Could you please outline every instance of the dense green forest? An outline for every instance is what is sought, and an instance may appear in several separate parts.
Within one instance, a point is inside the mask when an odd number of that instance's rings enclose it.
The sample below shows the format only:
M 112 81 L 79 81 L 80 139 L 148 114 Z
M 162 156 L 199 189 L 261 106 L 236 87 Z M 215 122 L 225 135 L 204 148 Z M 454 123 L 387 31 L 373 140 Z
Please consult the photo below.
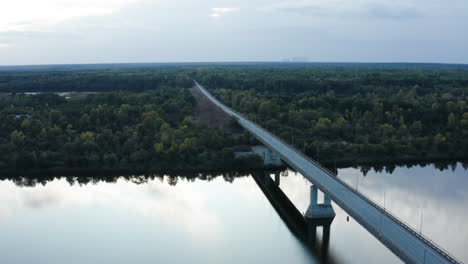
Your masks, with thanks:
M 192 79 L 196 79 L 224 102 L 262 125 L 320 162 L 330 165 L 346 166 L 355 164 L 468 159 L 468 67 L 463 65 L 349 64 L 282 64 L 252 65 L 192 65 L 151 68 L 86 70 L 84 66 L 77 69 L 46 71 L 39 69 L 27 72 L 16 68 L 12 71 L 0 72 L 0 170 L 6 171 L 70 169 L 147 170 L 179 170 L 231 168 L 256 165 L 260 161 L 235 160 L 233 152 L 253 143 L 245 133 L 240 137 L 220 128 L 199 126 L 193 121 L 195 102 L 188 89 L 193 85 Z M 50 92 L 99 92 L 80 99 L 65 99 Z M 24 92 L 44 92 L 34 96 L 20 94 Z
M 257 166 L 262 161 L 235 159 L 234 151 L 244 144 L 249 144 L 249 137 L 244 135 L 233 137 L 231 132 L 215 127 L 207 127 L 196 125 L 193 121 L 195 101 L 187 88 L 160 88 L 150 92 L 132 93 L 124 91 L 92 94 L 80 99 L 66 99 L 54 94 L 25 95 L 21 94 L 6 96 L 0 99 L 0 172 L 19 172 L 53 170 L 62 171 L 102 170 L 115 171 L 131 171 L 135 172 L 158 171 L 207 170 Z
M 193 74 L 219 98 L 228 105 L 243 113 L 317 160 L 330 164 L 350 165 L 360 163 L 415 161 L 468 158 L 468 69 L 464 67 L 444 67 L 439 68 L 363 67 L 349 67 L 297 68 L 289 69 L 273 68 L 259 69 L 225 68 L 201 69 Z
M 105 71 L 81 71 L 63 72 L 59 71 L 55 72 L 26 72 L 20 73 L 0 72 L 0 92 L 16 93 L 31 92 L 95 92 L 124 91 L 141 92 L 149 90 L 153 90 L 162 87 L 189 87 L 193 82 L 182 69 L 161 69 L 159 70 L 146 70 L 124 71 L 117 70 Z

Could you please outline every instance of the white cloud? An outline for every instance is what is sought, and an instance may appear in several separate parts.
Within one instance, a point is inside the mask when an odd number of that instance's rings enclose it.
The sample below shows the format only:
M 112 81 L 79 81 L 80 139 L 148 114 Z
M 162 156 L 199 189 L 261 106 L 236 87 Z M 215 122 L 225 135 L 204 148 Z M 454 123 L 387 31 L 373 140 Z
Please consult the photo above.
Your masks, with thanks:
M 468 0 L 451 0 L 449 5 L 440 0 L 275 0 L 271 1 L 261 0 L 223 1 L 203 0 L 85 0 L 3 0 L 0 6 L 0 43 L 12 43 L 2 45 L 0 59 L 2 65 L 66 63 L 131 62 L 226 61 L 276 60 L 291 57 L 306 57 L 314 61 L 406 61 L 467 63 L 468 55 L 465 51 L 468 41 L 468 36 L 465 32 L 468 25 L 467 12 Z M 191 49 L 183 45 L 187 39 L 191 39 Z M 187 32 L 187 24 L 198 30 Z
M 53 25 L 66 20 L 79 17 L 102 15 L 108 15 L 116 12 L 126 5 L 140 0 L 47 0 L 43 1 L 31 0 L 16 0 L 14 1 L 6 1 L 1 5 L 0 12 L 0 31 L 35 30 L 39 30 L 46 26 Z
M 222 15 L 229 13 L 236 12 L 240 10 L 240 8 L 213 8 L 211 9 L 212 13 L 209 15 L 212 17 L 220 17 Z
M 399 0 L 387 1 L 365 0 L 356 0 L 352 2 L 341 0 L 302 0 L 298 1 L 288 1 L 278 2 L 262 8 L 264 10 L 268 10 L 297 13 L 305 16 L 326 17 L 342 17 L 346 16 L 359 17 L 386 18 L 401 19 L 418 17 L 422 14 L 419 13 L 418 6 L 415 0 L 407 1 Z
M 50 181 L 45 186 L 37 185 L 33 188 L 17 187 L 10 181 L 0 182 L 0 222 L 9 217 L 14 217 L 19 208 L 28 208 L 38 210 L 42 210 L 46 208 L 84 207 L 94 205 L 102 205 L 110 208 L 114 207 L 139 213 L 143 216 L 157 220 L 162 220 L 164 224 L 177 226 L 185 231 L 196 240 L 216 243 L 223 236 L 224 226 L 219 216 L 210 203 L 215 200 L 217 193 L 202 193 L 199 188 L 208 182 L 191 182 L 180 180 L 176 187 L 165 183 L 161 183 L 158 179 L 152 180 L 145 184 L 139 185 L 131 184 L 121 178 L 112 184 L 101 182 L 95 184 L 69 186 L 68 182 L 64 179 Z M 223 178 L 220 177 L 210 183 L 223 182 Z M 181 193 L 185 195 L 176 195 Z
M 212 8 L 212 11 L 218 13 L 228 13 L 232 12 L 239 11 L 239 8 Z
M 0 49 L 3 48 L 8 48 L 13 46 L 13 44 L 11 43 L 0 43 Z

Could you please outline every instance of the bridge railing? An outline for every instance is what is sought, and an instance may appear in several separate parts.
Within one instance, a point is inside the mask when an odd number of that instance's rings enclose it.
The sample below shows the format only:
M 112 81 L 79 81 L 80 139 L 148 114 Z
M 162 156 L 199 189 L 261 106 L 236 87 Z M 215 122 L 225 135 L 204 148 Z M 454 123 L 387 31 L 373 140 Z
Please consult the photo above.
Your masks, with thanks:
M 385 215 L 391 219 L 396 222 L 412 234 L 420 239 L 432 248 L 437 252 L 448 259 L 454 263 L 462 263 L 461 261 L 444 249 L 439 245 L 432 240 L 416 230 L 403 220 L 392 214 L 376 202 L 366 195 L 358 191 L 346 182 L 341 179 L 337 177 L 337 175 L 319 163 L 308 156 L 304 153 L 277 136 L 269 132 L 259 125 L 249 119 L 244 115 L 223 104 L 216 99 L 211 93 L 202 87 L 195 81 L 194 82 L 217 102 L 222 105 L 230 111 L 241 117 L 264 132 L 269 134 L 269 135 L 288 147 L 296 153 L 305 159 L 313 164 L 334 179 L 342 184 L 348 189 L 366 201 L 371 204 L 380 211 L 380 213 Z

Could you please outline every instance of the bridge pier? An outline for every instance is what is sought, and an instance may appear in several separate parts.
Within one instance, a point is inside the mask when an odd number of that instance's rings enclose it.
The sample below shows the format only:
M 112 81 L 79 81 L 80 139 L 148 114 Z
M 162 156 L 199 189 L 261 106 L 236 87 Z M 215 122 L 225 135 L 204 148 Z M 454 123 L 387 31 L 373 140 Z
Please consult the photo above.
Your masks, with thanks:
M 263 163 L 265 167 L 279 167 L 283 165 L 283 163 L 279 154 L 275 152 L 264 146 L 252 146 L 251 148 L 251 152 L 235 152 L 236 157 L 243 155 L 252 154 L 256 154 L 262 158 L 263 159 Z
M 275 182 L 278 187 L 280 184 L 280 173 L 281 172 L 277 171 L 275 173 Z
M 269 172 L 264 172 L 264 179 L 263 179 L 266 184 L 270 182 L 271 180 L 270 176 L 271 177 Z
M 305 215 L 306 218 L 313 219 L 329 219 L 333 220 L 333 219 L 336 215 L 332 206 L 330 197 L 326 194 L 324 194 L 324 203 L 320 204 L 318 204 L 318 190 L 316 186 L 312 185 L 310 188 L 310 202 L 309 206 Z
M 331 198 L 326 194 L 324 194 L 324 205 L 327 205 L 331 207 Z M 333 211 L 333 208 L 332 209 Z
M 280 173 L 279 171 L 275 171 L 274 174 L 275 175 L 274 179 L 275 180 L 271 179 L 271 172 L 264 172 L 264 182 L 266 183 L 275 182 L 273 183 L 277 186 L 280 186 Z
M 326 255 L 326 251 L 328 250 L 328 247 L 330 235 L 330 227 L 333 220 L 336 215 L 332 206 L 330 197 L 324 193 L 324 203 L 320 204 L 318 202 L 318 191 L 317 187 L 312 185 L 310 188 L 310 203 L 308 208 L 305 214 L 305 218 L 307 226 L 308 234 L 308 241 L 311 246 L 315 246 L 315 242 L 317 238 L 317 227 L 323 227 L 322 238 L 322 256 Z
M 280 156 L 275 152 L 265 147 L 264 150 L 264 165 L 270 165 L 281 166 L 282 164 L 282 162 Z

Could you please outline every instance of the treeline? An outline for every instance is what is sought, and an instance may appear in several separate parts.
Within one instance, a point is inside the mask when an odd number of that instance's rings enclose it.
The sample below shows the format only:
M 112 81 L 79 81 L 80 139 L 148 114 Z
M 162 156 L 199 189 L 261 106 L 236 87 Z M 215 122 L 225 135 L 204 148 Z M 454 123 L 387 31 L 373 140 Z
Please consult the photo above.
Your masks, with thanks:
M 34 175 L 20 176 L 14 174 L 9 176 L 4 174 L 0 175 L 0 180 L 7 180 L 12 182 L 19 187 L 34 187 L 38 185 L 46 186 L 48 183 L 63 179 L 67 181 L 70 186 L 77 185 L 81 186 L 89 184 L 104 183 L 115 183 L 120 180 L 122 180 L 136 184 L 144 184 L 156 180 L 156 179 L 162 182 L 166 181 L 169 185 L 174 186 L 180 181 L 187 181 L 192 182 L 196 180 L 208 181 L 209 182 L 220 177 L 221 177 L 227 182 L 233 182 L 237 178 L 247 177 L 256 171 L 254 170 L 246 170 L 238 171 L 234 170 L 230 171 L 222 171 L 187 173 L 186 172 L 182 175 L 168 172 L 163 174 L 146 174 L 142 175 L 128 174 L 103 173 L 99 171 L 91 171 L 90 169 L 89 173 L 81 174 L 70 174 L 69 176 L 65 176 L 60 172 L 58 170 L 56 175 L 55 175 L 49 171 Z
M 184 71 L 179 69 L 159 69 L 157 70 L 146 70 L 124 71 L 115 70 L 107 71 L 93 71 L 51 72 L 23 73 L 0 73 L 0 92 L 16 93 L 33 92 L 94 92 L 125 91 L 139 92 L 156 89 L 162 87 L 189 87 L 193 82 Z
M 142 169 L 179 169 L 249 167 L 261 162 L 250 159 L 234 159 L 233 153 L 239 146 L 250 144 L 248 135 L 233 137 L 229 132 L 218 128 L 200 127 L 192 122 L 195 102 L 186 88 L 193 85 L 192 78 L 203 84 L 225 103 L 240 111 L 321 162 L 344 166 L 366 163 L 391 163 L 401 161 L 419 161 L 468 158 L 468 67 L 459 65 L 374 65 L 318 64 L 290 67 L 286 65 L 236 65 L 215 67 L 195 65 L 169 68 L 115 69 L 94 71 L 4 72 L 0 73 L 0 169 L 18 170 L 26 168 L 37 170 L 60 168 Z M 90 95 L 83 100 L 67 99 L 46 93 L 67 91 L 109 92 Z M 21 92 L 47 92 L 36 96 L 25 96 Z
M 235 137 L 228 131 L 214 127 L 205 127 L 194 124 L 193 119 L 195 102 L 188 89 L 182 88 L 161 88 L 153 91 L 142 93 L 116 92 L 92 94 L 82 99 L 68 100 L 53 94 L 26 95 L 18 94 L 0 98 L 0 172 L 63 171 L 70 172 L 88 170 L 141 172 L 152 171 L 213 170 L 240 167 L 254 167 L 261 164 L 261 160 L 237 160 L 234 156 L 234 151 L 240 146 L 250 144 L 249 137 L 245 135 Z
M 351 68 L 298 69 L 213 69 L 209 71 L 201 70 L 197 72 L 202 84 L 206 85 L 219 98 L 228 105 L 238 110 L 314 158 L 328 164 L 337 163 L 343 165 L 349 165 L 360 163 L 437 160 L 444 159 L 468 159 L 468 69 L 460 68 L 421 69 L 367 68 Z
M 414 65 L 405 67 L 398 64 L 394 66 L 388 65 L 372 65 L 374 64 L 331 66 L 326 64 L 322 66 L 291 68 L 252 68 L 232 67 L 200 68 L 192 70 L 188 73 L 201 83 L 214 88 L 223 88 L 233 90 L 254 90 L 258 92 L 276 94 L 283 94 L 287 95 L 306 92 L 312 95 L 318 95 L 328 93 L 333 93 L 338 96 L 352 96 L 373 93 L 384 95 L 396 93 L 402 88 L 404 92 L 415 87 L 418 96 L 435 92 L 439 93 L 448 88 L 455 97 L 463 94 L 463 88 L 468 87 L 468 66 L 451 66 L 426 67 Z
M 7 180 L 12 182 L 19 187 L 34 187 L 38 185 L 46 185 L 51 182 L 64 179 L 68 182 L 70 186 L 77 185 L 83 185 L 101 183 L 115 183 L 120 180 L 122 180 L 136 184 L 144 184 L 153 181 L 157 179 L 162 182 L 166 182 L 170 185 L 174 186 L 181 181 L 187 181 L 191 182 L 196 180 L 209 181 L 222 177 L 227 182 L 233 182 L 238 178 L 248 177 L 253 174 L 264 171 L 244 169 L 246 170 L 232 170 L 228 171 L 224 170 L 205 172 L 183 172 L 182 176 L 180 172 L 174 173 L 169 172 L 153 174 L 146 174 L 138 175 L 134 173 L 124 174 L 120 173 L 97 171 L 93 168 L 88 171 L 82 171 L 79 175 L 70 170 L 70 174 L 64 174 L 64 170 L 56 170 L 58 171 L 49 170 L 21 176 L 14 174 L 8 175 L 4 174 L 0 175 L 0 180 Z M 360 171 L 366 176 L 372 170 L 379 173 L 384 171 L 391 174 L 397 167 L 403 167 L 410 168 L 414 166 L 419 166 L 423 167 L 432 166 L 441 171 L 450 170 L 454 171 L 460 164 L 464 170 L 468 170 L 468 161 L 464 161 L 460 163 L 456 162 L 446 162 L 440 161 L 432 163 L 405 163 L 405 165 L 398 165 L 394 164 L 367 166 L 368 165 L 359 166 Z M 288 176 L 283 167 L 281 171 L 283 176 Z

